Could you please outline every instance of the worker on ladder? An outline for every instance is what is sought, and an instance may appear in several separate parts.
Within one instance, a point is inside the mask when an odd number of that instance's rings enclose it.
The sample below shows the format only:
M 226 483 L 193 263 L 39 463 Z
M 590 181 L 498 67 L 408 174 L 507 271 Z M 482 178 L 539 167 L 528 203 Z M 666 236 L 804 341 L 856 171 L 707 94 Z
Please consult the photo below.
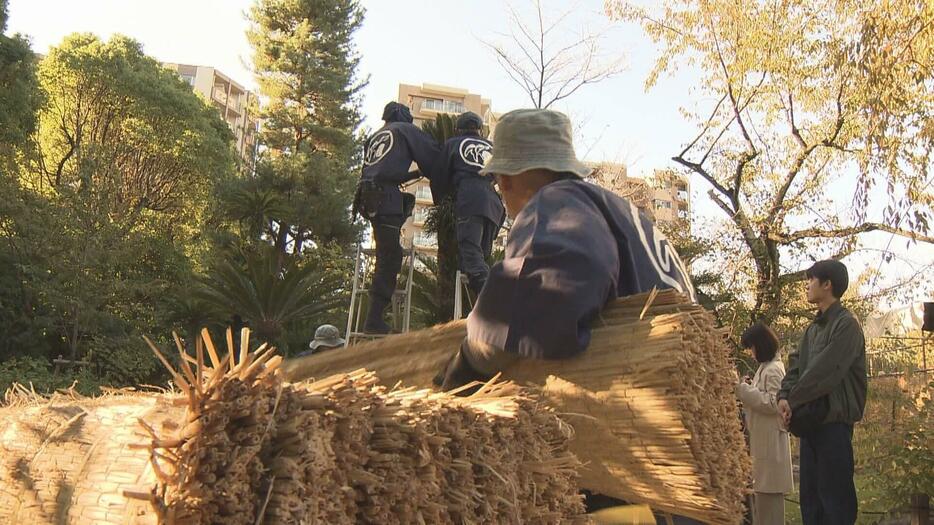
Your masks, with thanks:
M 402 264 L 403 252 L 400 242 L 401 227 L 414 209 L 415 195 L 401 192 L 400 185 L 419 177 L 418 172 L 410 172 L 409 168 L 414 162 L 422 174 L 429 174 L 439 151 L 438 147 L 432 138 L 412 124 L 413 118 L 408 107 L 399 103 L 391 102 L 385 106 L 382 118 L 385 124 L 365 141 L 362 175 L 354 198 L 353 217 L 359 212 L 371 223 L 376 247 L 376 266 L 369 290 L 369 307 L 363 329 L 366 334 L 388 334 L 391 329 L 382 316 L 391 301 Z
M 458 256 L 459 270 L 468 277 L 468 287 L 475 297 L 479 294 L 489 274 L 488 260 L 491 254 L 493 244 L 505 219 L 505 209 L 501 199 L 494 189 L 493 176 L 480 175 L 479 171 L 492 153 L 492 143 L 481 137 L 482 119 L 474 112 L 465 112 L 456 118 L 455 129 L 456 136 L 446 141 L 430 178 L 433 199 L 436 205 L 452 194 L 454 195 L 455 229 L 458 246 Z

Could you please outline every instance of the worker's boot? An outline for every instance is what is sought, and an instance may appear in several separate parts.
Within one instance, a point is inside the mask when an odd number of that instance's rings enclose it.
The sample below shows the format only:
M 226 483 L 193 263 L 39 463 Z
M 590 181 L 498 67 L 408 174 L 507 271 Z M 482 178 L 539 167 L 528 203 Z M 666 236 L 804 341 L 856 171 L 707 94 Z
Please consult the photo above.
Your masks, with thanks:
M 363 330 L 365 334 L 386 334 L 390 333 L 391 329 L 390 325 L 384 321 L 383 316 L 385 310 L 389 303 L 381 299 L 374 298 L 371 299 L 367 315 L 364 325 Z

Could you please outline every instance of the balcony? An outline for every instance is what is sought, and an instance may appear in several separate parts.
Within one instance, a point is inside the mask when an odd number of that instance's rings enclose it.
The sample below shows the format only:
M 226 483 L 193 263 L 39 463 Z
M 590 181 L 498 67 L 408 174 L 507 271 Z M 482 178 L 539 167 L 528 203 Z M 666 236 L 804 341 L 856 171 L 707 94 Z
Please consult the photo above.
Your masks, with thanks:
M 225 86 L 221 85 L 215 85 L 212 90 L 212 96 L 214 100 L 220 103 L 226 107 L 227 106 L 228 98 Z
M 423 231 L 419 231 L 415 233 L 413 239 L 413 243 L 416 247 L 421 248 L 437 248 L 437 239 L 435 234 L 428 233 Z
M 429 208 L 425 206 L 417 206 L 414 211 L 412 219 L 415 224 L 422 225 L 426 221 L 429 214 Z

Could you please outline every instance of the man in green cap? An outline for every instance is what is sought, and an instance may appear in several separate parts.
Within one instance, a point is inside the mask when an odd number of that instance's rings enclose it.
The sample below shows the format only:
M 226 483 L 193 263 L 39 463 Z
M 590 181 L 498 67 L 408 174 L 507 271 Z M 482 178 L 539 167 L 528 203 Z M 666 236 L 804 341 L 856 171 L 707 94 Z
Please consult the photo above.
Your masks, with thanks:
M 573 148 L 570 122 L 566 115 L 552 110 L 526 109 L 506 113 L 496 127 L 492 156 L 479 174 L 493 174 L 503 197 L 508 215 L 515 220 L 507 240 L 505 259 L 492 267 L 485 286 L 467 321 L 468 335 L 461 348 L 435 380 L 448 390 L 474 380 L 488 379 L 517 358 L 569 358 L 585 350 L 590 342 L 591 324 L 609 300 L 656 289 L 673 288 L 694 298 L 694 290 L 685 267 L 669 242 L 631 202 L 582 179 L 592 171 L 577 159 Z

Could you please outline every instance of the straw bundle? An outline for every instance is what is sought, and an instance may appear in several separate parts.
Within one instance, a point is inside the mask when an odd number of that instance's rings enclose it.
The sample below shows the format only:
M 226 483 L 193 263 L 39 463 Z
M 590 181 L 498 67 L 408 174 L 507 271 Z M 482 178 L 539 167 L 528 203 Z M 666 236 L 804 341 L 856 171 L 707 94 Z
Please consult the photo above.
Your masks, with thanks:
M 504 378 L 539 388 L 544 400 L 576 428 L 576 436 L 570 448 L 586 465 L 581 472 L 581 486 L 607 495 L 651 505 L 655 509 L 685 515 L 710 523 L 736 523 L 741 519 L 750 467 L 732 389 L 730 353 L 710 314 L 673 291 L 621 298 L 606 308 L 594 329 L 591 345 L 580 357 L 559 361 L 523 360 L 504 372 Z M 287 363 L 286 372 L 291 378 L 304 378 L 358 368 L 363 363 L 387 383 L 399 381 L 416 386 L 426 386 L 466 336 L 463 321 L 425 330 L 389 337 L 341 351 L 326 352 Z
M 0 408 L 0 455 L 4 469 L 0 478 L 0 523 L 292 523 L 562 523 L 586 521 L 576 481 L 579 462 L 567 449 L 572 430 L 538 400 L 523 393 L 514 383 L 490 383 L 474 395 L 463 399 L 426 390 L 380 387 L 374 374 L 361 369 L 314 382 L 289 384 L 277 370 L 282 359 L 264 346 L 253 352 L 236 352 L 229 332 L 227 356 L 221 359 L 206 331 L 192 358 L 179 342 L 179 368 L 172 367 L 157 348 L 152 348 L 170 370 L 181 393 L 114 395 L 92 400 L 76 397 L 31 400 Z M 250 348 L 246 332 L 239 348 Z

